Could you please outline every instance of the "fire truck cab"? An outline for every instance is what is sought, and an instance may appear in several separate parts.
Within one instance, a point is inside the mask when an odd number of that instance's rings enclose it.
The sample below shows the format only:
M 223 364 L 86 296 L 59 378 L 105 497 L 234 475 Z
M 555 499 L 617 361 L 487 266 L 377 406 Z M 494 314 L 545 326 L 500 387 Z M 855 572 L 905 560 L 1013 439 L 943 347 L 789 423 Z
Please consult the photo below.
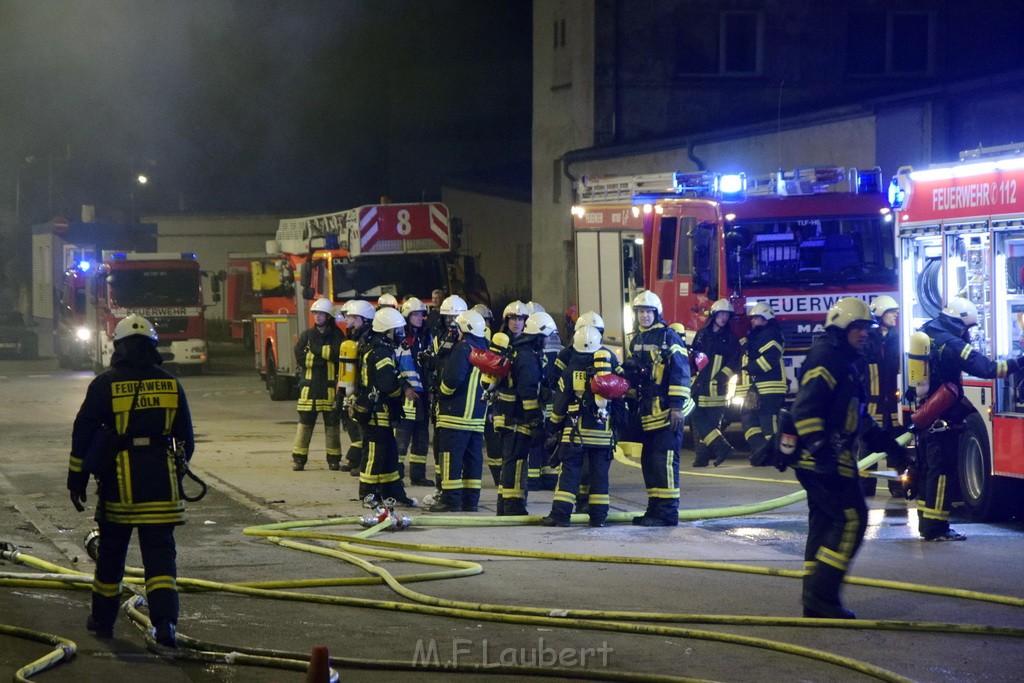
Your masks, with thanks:
M 586 310 L 594 280 L 621 288 L 621 328 L 610 328 L 613 337 L 630 335 L 633 323 L 628 295 L 646 287 L 662 298 L 665 320 L 684 324 L 688 342 L 705 323 L 711 306 L 718 298 L 729 298 L 738 314 L 733 320 L 734 330 L 741 337 L 748 332 L 747 308 L 763 300 L 771 304 L 786 337 L 786 367 L 790 393 L 795 393 L 798 369 L 815 333 L 821 330 L 826 311 L 840 298 L 854 295 L 867 301 L 880 294 L 895 295 L 896 284 L 893 216 L 881 187 L 880 169 L 865 171 L 830 167 L 804 168 L 757 177 L 706 172 L 656 174 L 580 181 L 580 205 L 574 208 L 580 311 Z M 595 229 L 613 232 L 604 216 L 628 210 L 628 215 L 619 217 L 618 238 L 604 238 L 622 248 L 617 277 L 604 273 L 613 248 L 601 252 L 598 260 L 584 258 L 579 247 Z M 642 245 L 642 267 L 636 268 L 637 256 L 630 244 Z M 602 211 L 601 219 L 591 222 L 590 215 Z M 608 321 L 608 308 L 596 308 Z
M 961 152 L 959 163 L 936 165 L 926 169 L 901 168 L 889 187 L 897 211 L 901 283 L 900 292 L 902 337 L 905 341 L 912 332 L 939 315 L 948 297 L 966 297 L 978 307 L 979 323 L 972 331 L 972 347 L 996 360 L 1020 357 L 1024 349 L 1024 152 L 1019 145 Z M 963 378 L 965 398 L 977 409 L 968 419 L 959 443 L 958 464 L 959 494 L 969 513 L 982 520 L 996 520 L 1024 510 L 1024 372 L 1001 379 Z

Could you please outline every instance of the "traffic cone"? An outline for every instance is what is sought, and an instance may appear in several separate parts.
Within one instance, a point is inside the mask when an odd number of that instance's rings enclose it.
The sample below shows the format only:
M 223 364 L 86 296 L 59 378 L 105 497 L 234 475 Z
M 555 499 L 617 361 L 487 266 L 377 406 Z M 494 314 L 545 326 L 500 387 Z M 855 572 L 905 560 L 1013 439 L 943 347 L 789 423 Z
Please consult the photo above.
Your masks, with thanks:
M 330 678 L 329 652 L 327 646 L 315 646 L 312 651 L 306 678 L 306 683 L 329 683 Z

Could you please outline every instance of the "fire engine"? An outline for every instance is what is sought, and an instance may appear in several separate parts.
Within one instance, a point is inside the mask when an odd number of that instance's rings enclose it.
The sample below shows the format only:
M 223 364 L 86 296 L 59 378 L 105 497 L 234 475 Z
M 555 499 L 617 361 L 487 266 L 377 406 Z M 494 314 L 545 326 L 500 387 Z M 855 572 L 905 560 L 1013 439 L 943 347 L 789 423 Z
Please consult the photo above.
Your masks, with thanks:
M 286 400 L 292 395 L 299 373 L 292 351 L 300 332 L 313 323 L 308 311 L 310 300 L 327 296 L 335 305 L 357 298 L 373 301 L 386 292 L 399 297 L 416 296 L 428 302 L 433 288 L 461 291 L 470 299 L 487 303 L 486 289 L 479 288 L 472 257 L 455 258 L 453 250 L 455 243 L 448 209 L 443 203 L 431 203 L 366 205 L 335 213 L 281 220 L 275 239 L 267 242 L 266 250 L 274 259 L 252 262 L 252 285 L 260 299 L 262 313 L 253 316 L 253 343 L 256 367 L 265 381 L 271 400 Z
M 608 344 L 623 347 L 634 326 L 630 302 L 638 291 L 647 288 L 662 298 L 665 320 L 684 324 L 688 341 L 707 321 L 707 313 L 716 299 L 729 298 L 738 314 L 732 321 L 737 335 L 744 336 L 750 327 L 744 310 L 762 300 L 771 304 L 786 336 L 785 363 L 790 392 L 795 394 L 798 369 L 815 333 L 821 331 L 825 313 L 840 297 L 855 296 L 868 301 L 881 293 L 895 296 L 897 283 L 893 216 L 882 186 L 880 169 L 862 170 L 818 166 L 756 177 L 737 174 L 675 172 L 581 180 L 578 187 L 580 205 L 573 207 L 579 311 L 598 310 L 605 319 Z
M 980 316 L 971 345 L 995 360 L 1021 356 L 1024 345 L 1024 148 L 1010 146 L 962 152 L 958 163 L 942 164 L 919 170 L 903 167 L 889 186 L 897 217 L 899 243 L 901 324 L 903 340 L 930 319 L 938 316 L 948 296 L 966 297 L 976 305 Z M 968 512 L 979 519 L 994 520 L 1021 511 L 1024 485 L 1024 372 L 1001 379 L 963 378 L 965 396 L 978 411 L 969 418 L 959 443 L 958 464 L 959 493 Z
M 67 324 L 60 325 L 58 348 L 70 355 L 78 343 L 86 345 L 85 352 L 95 371 L 99 372 L 108 367 L 113 353 L 113 332 L 118 321 L 131 314 L 141 315 L 153 323 L 159 335 L 158 350 L 166 363 L 181 372 L 187 370 L 202 371 L 208 361 L 201 271 L 194 253 L 105 251 L 99 263 L 81 262 L 65 274 L 63 292 Z M 69 364 L 79 357 L 68 355 Z

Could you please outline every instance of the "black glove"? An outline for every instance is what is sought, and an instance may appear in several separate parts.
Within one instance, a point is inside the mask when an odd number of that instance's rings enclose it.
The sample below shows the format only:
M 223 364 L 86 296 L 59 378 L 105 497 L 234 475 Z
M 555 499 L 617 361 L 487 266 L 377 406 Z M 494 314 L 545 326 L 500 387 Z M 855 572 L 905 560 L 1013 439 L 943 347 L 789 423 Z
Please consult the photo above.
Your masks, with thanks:
M 70 499 L 75 508 L 79 512 L 83 512 L 85 509 L 84 504 L 87 499 L 86 491 L 85 488 L 70 490 L 69 488 Z
M 540 408 L 534 408 L 532 409 L 528 409 L 524 411 L 524 419 L 527 424 L 541 426 L 543 422 L 543 413 Z
M 904 393 L 903 400 L 909 405 L 913 406 L 916 401 L 916 387 L 908 387 Z

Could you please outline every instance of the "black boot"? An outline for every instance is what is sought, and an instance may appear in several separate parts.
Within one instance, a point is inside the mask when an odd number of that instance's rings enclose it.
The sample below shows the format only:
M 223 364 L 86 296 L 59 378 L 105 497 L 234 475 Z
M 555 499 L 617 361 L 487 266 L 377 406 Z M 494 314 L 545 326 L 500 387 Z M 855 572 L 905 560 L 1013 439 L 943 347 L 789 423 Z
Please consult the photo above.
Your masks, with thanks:
M 841 604 L 839 595 L 845 572 L 829 565 L 817 561 L 811 570 L 803 578 L 802 600 L 804 617 L 840 619 L 855 619 L 856 615 Z
M 293 471 L 303 471 L 307 458 L 303 456 L 293 454 L 292 458 L 293 460 Z
M 177 646 L 175 625 L 168 621 L 162 620 L 154 623 L 154 637 L 157 642 L 165 647 L 176 648 Z

